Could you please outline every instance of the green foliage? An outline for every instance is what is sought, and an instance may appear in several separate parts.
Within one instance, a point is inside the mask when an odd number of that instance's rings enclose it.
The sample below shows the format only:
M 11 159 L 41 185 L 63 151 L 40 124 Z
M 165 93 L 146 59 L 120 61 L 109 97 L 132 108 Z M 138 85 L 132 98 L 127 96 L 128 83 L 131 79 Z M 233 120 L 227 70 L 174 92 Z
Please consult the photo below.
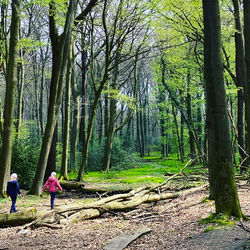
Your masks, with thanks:
M 111 158 L 110 165 L 110 169 L 115 170 L 126 169 L 131 168 L 136 166 L 136 163 L 134 155 L 132 152 L 132 150 L 127 147 L 123 147 L 122 142 L 119 138 L 114 138 L 113 142 Z M 104 140 L 100 146 L 98 142 L 94 142 L 90 147 L 90 148 L 88 156 L 88 170 L 93 171 L 97 171 L 102 169 L 103 156 L 104 152 L 103 153 L 104 145 Z
M 31 138 L 27 138 L 25 139 L 20 139 L 16 140 L 13 146 L 12 161 L 11 171 L 16 173 L 18 174 L 20 187 L 26 189 L 30 188 L 36 169 L 38 161 L 40 149 L 40 146 L 39 141 Z

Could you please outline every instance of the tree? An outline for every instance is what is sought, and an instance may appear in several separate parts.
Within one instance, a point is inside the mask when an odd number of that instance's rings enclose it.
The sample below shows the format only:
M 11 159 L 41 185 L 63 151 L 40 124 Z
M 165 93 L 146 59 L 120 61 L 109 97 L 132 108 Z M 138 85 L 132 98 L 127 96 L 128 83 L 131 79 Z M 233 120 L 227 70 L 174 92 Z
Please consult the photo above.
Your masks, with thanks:
M 38 165 L 31 189 L 29 194 L 41 194 L 42 190 L 42 185 L 45 171 L 54 131 L 57 121 L 60 110 L 61 105 L 64 86 L 64 79 L 66 67 L 67 62 L 71 44 L 72 29 L 75 22 L 77 23 L 83 19 L 89 12 L 95 4 L 97 0 L 91 0 L 87 6 L 81 14 L 76 18 L 75 17 L 77 5 L 78 0 L 70 0 L 68 7 L 63 33 L 59 36 L 55 21 L 56 9 L 56 5 L 52 0 L 50 3 L 50 15 L 49 19 L 50 23 L 50 36 L 51 40 L 53 57 L 52 60 L 52 74 L 50 90 L 50 96 L 47 122 L 43 139 L 41 151 Z
M 72 75 L 73 60 L 72 59 L 72 50 L 69 56 L 67 68 L 66 82 L 65 101 L 65 118 L 63 136 L 63 146 L 62 159 L 60 177 L 62 179 L 68 179 L 68 154 L 69 142 L 70 122 L 70 106 L 71 86 L 71 81 L 73 80 Z
M 232 155 L 228 121 L 227 114 L 226 94 L 225 93 L 224 80 L 223 65 L 221 51 L 221 36 L 220 19 L 219 0 L 203 0 L 204 32 L 204 76 L 205 80 L 207 104 L 208 144 L 208 155 L 209 179 L 211 196 L 215 201 L 216 213 L 222 213 L 240 218 L 242 215 L 238 198 L 232 162 Z
M 245 52 L 244 43 L 243 30 L 241 22 L 240 9 L 239 5 L 239 0 L 232 0 L 234 8 L 234 15 L 236 32 L 235 33 L 235 38 L 236 60 L 236 84 L 238 88 L 237 95 L 238 93 L 238 99 L 237 97 L 238 105 L 238 110 L 237 125 L 237 133 L 239 149 L 241 170 L 242 171 L 247 162 L 247 160 L 244 164 L 245 159 L 246 161 L 247 156 L 244 150 L 245 147 L 244 142 L 244 124 L 243 113 L 244 109 L 243 98 L 243 87 L 245 90 L 247 77 L 246 73 Z M 247 98 L 245 98 L 245 101 L 248 102 Z
M 248 44 L 250 41 L 250 2 L 246 0 L 243 1 L 244 13 L 244 28 L 245 48 L 245 53 L 246 73 L 246 77 L 247 77 L 244 89 L 245 110 L 247 127 L 246 126 L 247 134 L 247 143 L 248 151 L 249 153 L 250 141 L 250 93 L 250 45 Z
M 0 196 L 5 196 L 6 189 L 6 185 L 8 178 L 10 174 L 11 167 L 12 145 L 13 128 L 13 124 L 15 101 L 15 94 L 17 82 L 17 66 L 18 48 L 19 28 L 21 16 L 21 0 L 12 0 L 12 12 L 10 32 L 9 50 L 7 66 L 6 83 L 6 89 L 4 111 L 4 124 L 3 139 L 0 163 Z

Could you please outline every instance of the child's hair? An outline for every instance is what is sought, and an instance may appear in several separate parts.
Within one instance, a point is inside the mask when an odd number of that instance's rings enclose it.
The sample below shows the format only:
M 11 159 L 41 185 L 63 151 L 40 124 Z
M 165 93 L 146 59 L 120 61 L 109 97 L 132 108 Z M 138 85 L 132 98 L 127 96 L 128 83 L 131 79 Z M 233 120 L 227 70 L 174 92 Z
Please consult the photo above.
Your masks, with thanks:
M 55 177 L 56 178 L 57 177 L 56 172 L 52 172 L 51 175 L 51 177 Z
M 13 180 L 18 178 L 16 173 L 12 173 L 11 176 L 11 180 Z

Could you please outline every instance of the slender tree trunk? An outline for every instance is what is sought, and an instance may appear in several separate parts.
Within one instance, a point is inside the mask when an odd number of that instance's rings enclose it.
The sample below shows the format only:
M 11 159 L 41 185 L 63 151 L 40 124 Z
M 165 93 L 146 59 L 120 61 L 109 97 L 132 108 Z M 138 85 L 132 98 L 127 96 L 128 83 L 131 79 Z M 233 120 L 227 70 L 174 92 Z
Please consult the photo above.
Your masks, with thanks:
M 246 75 L 247 75 L 246 84 L 243 86 L 244 90 L 245 110 L 245 115 L 247 127 L 246 125 L 246 144 L 248 153 L 249 155 L 250 149 L 249 151 L 250 143 L 250 44 L 249 46 L 250 38 L 250 2 L 246 0 L 243 0 L 244 14 L 244 24 L 245 50 L 245 55 Z
M 140 125 L 139 116 L 139 112 L 137 109 L 136 114 L 136 129 L 137 141 L 139 149 L 141 159 L 142 157 L 143 159 L 143 154 L 141 142 L 140 131 L 140 127 L 139 123 Z
M 95 96 L 89 119 L 87 133 L 85 147 L 83 148 L 82 155 L 83 159 L 79 169 L 78 174 L 77 180 L 80 181 L 82 180 L 82 174 L 84 170 L 87 171 L 87 159 L 90 141 L 92 136 L 93 126 L 98 104 L 98 101 L 108 76 L 106 73 Z M 105 72 L 107 73 L 107 71 Z
M 231 216 L 242 217 L 237 191 L 232 163 L 232 155 L 226 104 L 226 96 L 224 84 L 223 65 L 221 51 L 221 36 L 220 19 L 219 0 L 203 0 L 204 30 L 204 75 L 205 79 L 208 115 L 208 153 L 209 175 L 211 197 L 215 199 L 216 214 L 221 213 Z
M 79 136 L 79 145 L 82 150 L 85 146 L 86 140 L 86 129 L 87 111 L 87 95 L 86 78 L 86 74 L 87 70 L 86 67 L 87 57 L 87 53 L 85 49 L 83 49 L 83 50 L 81 53 L 81 70 L 82 70 L 81 74 L 82 78 L 81 93 L 81 101 L 82 99 L 81 108 L 80 129 Z M 82 36 L 83 43 L 83 47 L 85 46 L 84 42 L 84 38 Z
M 243 123 L 244 117 L 244 112 L 243 91 L 242 87 L 246 86 L 247 78 L 246 72 L 245 55 L 244 43 L 243 32 L 241 21 L 239 4 L 239 0 L 231 0 L 233 1 L 234 9 L 234 15 L 236 31 L 235 34 L 236 59 L 236 77 L 238 90 L 237 93 L 238 96 L 237 105 L 238 110 L 237 114 L 237 127 L 238 133 L 237 135 L 239 152 L 240 156 L 240 162 L 245 161 L 245 164 L 242 164 L 241 171 L 242 171 L 247 162 L 245 159 L 247 156 L 245 153 L 244 146 L 245 148 L 244 141 L 244 121 Z
M 174 121 L 176 129 L 177 140 L 179 151 L 178 149 L 179 154 L 178 154 L 178 158 L 179 160 L 179 156 L 180 155 L 181 162 L 184 162 L 183 155 L 182 156 L 181 142 L 180 138 L 179 129 L 177 118 L 177 112 L 175 112 L 174 105 L 172 105 L 172 112 L 174 119 Z
M 72 69 L 71 87 L 72 91 L 72 111 L 71 132 L 70 130 L 71 134 L 70 141 L 71 139 L 70 148 L 70 170 L 76 169 L 75 168 L 76 155 L 77 147 L 77 142 L 79 126 L 79 101 L 80 97 L 79 95 L 78 86 L 76 82 L 75 81 L 75 72 L 73 67 Z
M 37 60 L 35 55 L 33 58 L 33 68 L 34 84 L 35 95 L 34 100 L 35 113 L 36 127 L 37 135 L 41 134 L 41 131 L 39 117 L 39 93 L 38 82 L 38 78 L 39 72 L 38 74 Z
M 104 135 L 106 139 L 108 132 L 108 127 L 110 116 L 110 101 L 108 97 L 108 93 L 105 93 L 104 101 L 105 103 L 104 111 L 105 109 L 104 116 Z M 106 87 L 109 89 L 109 86 Z
M 141 147 L 142 155 L 144 158 L 145 154 L 145 142 L 144 138 L 145 139 L 144 135 L 143 124 L 143 119 L 142 110 L 140 110 L 139 113 L 139 123 L 140 127 L 141 139 Z M 142 107 L 141 105 L 141 101 L 140 103 L 140 107 Z
M 101 145 L 103 134 L 103 124 L 104 126 L 103 121 L 103 103 L 101 99 L 99 102 L 100 106 L 99 104 L 100 110 L 99 108 L 100 112 L 100 119 L 98 131 L 98 139 L 99 145 Z
M 70 124 L 70 101 L 71 91 L 72 71 L 73 64 L 72 61 L 72 51 L 71 51 L 68 62 L 66 79 L 66 83 L 65 102 L 65 115 L 64 130 L 63 143 L 62 162 L 61 166 L 60 179 L 62 178 L 64 179 L 68 179 L 68 152 L 69 144 Z
M 3 129 L 4 131 L 3 124 L 3 117 L 2 112 L 3 114 L 2 107 L 2 101 L 0 96 L 0 136 L 2 140 L 3 138 Z
M 182 113 L 181 115 L 181 121 L 180 136 L 180 152 L 184 160 L 185 157 L 184 144 L 184 117 Z
M 54 132 L 52 141 L 51 146 L 49 153 L 47 165 L 46 167 L 44 179 L 46 180 L 50 177 L 52 172 L 56 172 L 56 160 L 57 152 L 56 148 L 58 140 L 58 125 L 57 123 Z
M 19 138 L 21 130 L 22 119 L 23 111 L 23 95 L 24 77 L 24 66 L 22 62 L 18 64 L 18 82 L 17 86 L 18 90 L 17 109 L 17 121 L 16 126 L 17 138 Z
M 107 172 L 108 171 L 109 171 L 110 166 L 110 162 L 112 149 L 112 145 L 115 127 L 115 121 L 117 117 L 117 101 L 116 97 L 112 97 L 110 98 L 109 107 L 109 115 L 108 128 L 105 145 L 104 152 L 103 165 L 102 169 Z M 120 52 L 118 51 L 115 58 L 115 66 L 113 72 L 113 74 L 111 86 L 112 90 L 118 90 L 119 69 L 120 57 Z
M 41 134 L 42 136 L 44 133 L 44 127 L 43 123 L 44 125 L 43 116 L 43 100 L 45 80 L 45 59 L 43 57 L 43 52 L 41 48 L 42 65 L 41 66 L 41 75 L 40 90 L 39 107 L 39 120 L 40 124 Z
M 188 120 L 189 124 L 193 126 L 192 111 L 191 99 L 190 90 L 190 72 L 188 72 L 187 77 L 187 94 L 186 98 L 187 106 L 187 112 Z M 195 144 L 195 140 L 193 132 L 191 129 L 190 125 L 189 127 L 189 139 L 190 151 L 190 155 L 191 159 L 194 159 L 196 157 Z
M 10 32 L 9 53 L 7 68 L 6 85 L 5 101 L 4 112 L 4 129 L 2 146 L 0 162 L 0 196 L 5 196 L 6 190 L 6 184 L 10 174 L 11 163 L 12 147 L 13 123 L 14 111 L 15 101 L 15 97 L 17 81 L 17 67 L 18 45 L 19 27 L 20 23 L 21 13 L 20 4 L 21 6 L 21 0 L 12 0 L 12 12 Z

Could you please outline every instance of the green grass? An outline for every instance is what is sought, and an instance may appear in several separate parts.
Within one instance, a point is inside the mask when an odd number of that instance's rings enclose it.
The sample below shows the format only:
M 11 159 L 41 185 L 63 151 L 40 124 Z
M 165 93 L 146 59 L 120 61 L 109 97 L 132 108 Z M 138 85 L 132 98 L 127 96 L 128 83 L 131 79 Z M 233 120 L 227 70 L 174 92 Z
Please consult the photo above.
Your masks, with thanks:
M 108 173 L 102 172 L 90 172 L 86 175 L 82 176 L 85 182 L 96 183 L 103 183 L 107 182 L 112 183 L 141 184 L 156 184 L 161 183 L 167 178 L 163 175 L 167 173 L 173 174 L 177 173 L 184 167 L 187 162 L 182 163 L 179 161 L 170 157 L 165 159 L 161 159 L 159 155 L 153 155 L 155 156 L 145 157 L 140 160 L 140 166 L 136 168 L 132 168 L 124 170 L 110 171 Z M 195 166 L 189 166 L 183 171 L 186 173 L 200 172 L 204 172 L 204 169 L 200 168 L 202 167 L 197 165 Z M 69 176 L 72 179 L 76 179 L 78 173 L 70 173 Z

